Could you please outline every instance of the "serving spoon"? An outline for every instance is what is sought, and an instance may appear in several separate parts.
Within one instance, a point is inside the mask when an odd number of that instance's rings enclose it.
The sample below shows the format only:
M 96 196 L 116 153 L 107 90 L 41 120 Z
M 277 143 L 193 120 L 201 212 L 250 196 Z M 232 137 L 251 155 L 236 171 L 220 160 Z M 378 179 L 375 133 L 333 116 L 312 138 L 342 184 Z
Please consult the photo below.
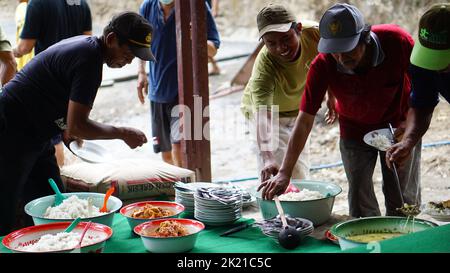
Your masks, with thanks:
M 109 198 L 115 190 L 114 186 L 112 185 L 108 191 L 106 193 L 104 200 L 103 206 L 99 211 L 104 213 L 108 212 L 107 209 L 107 203 Z
M 57 206 L 59 205 L 64 201 L 62 200 L 67 199 L 67 197 L 62 194 L 59 189 L 57 185 L 53 179 L 51 178 L 49 178 L 48 181 L 51 187 L 55 193 L 55 197 L 54 206 Z
M 396 164 L 395 162 L 391 162 L 397 186 L 398 191 L 401 199 L 402 205 L 401 207 L 395 210 L 399 211 L 408 217 L 413 217 L 417 216 L 421 212 L 417 205 L 411 205 L 404 202 L 404 200 L 401 188 Z M 389 128 L 392 138 L 392 143 L 394 144 L 396 143 L 395 138 L 395 134 L 392 126 L 390 122 L 389 124 Z
M 78 224 L 81 220 L 81 218 L 77 217 L 79 218 L 77 218 L 63 231 L 66 233 L 70 233 Z
M 278 197 L 279 196 L 275 195 L 274 200 L 279 214 L 282 222 L 282 229 L 278 236 L 278 240 L 281 246 L 287 249 L 293 249 L 297 247 L 300 243 L 301 242 L 301 238 L 299 232 L 293 227 L 289 225 L 288 224 L 282 207 Z

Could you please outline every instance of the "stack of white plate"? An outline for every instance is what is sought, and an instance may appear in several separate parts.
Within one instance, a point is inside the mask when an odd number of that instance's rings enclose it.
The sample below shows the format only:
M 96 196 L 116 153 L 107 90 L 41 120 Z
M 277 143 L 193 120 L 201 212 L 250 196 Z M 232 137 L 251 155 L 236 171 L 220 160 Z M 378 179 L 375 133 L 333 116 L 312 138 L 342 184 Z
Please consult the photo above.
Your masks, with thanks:
M 194 200 L 195 206 L 194 213 L 194 217 L 207 225 L 216 226 L 226 225 L 234 223 L 237 220 L 241 218 L 242 208 L 242 196 L 240 192 L 232 189 L 219 187 L 220 188 L 213 187 L 205 188 L 199 188 L 194 195 Z
M 178 203 L 182 204 L 185 208 L 184 214 L 185 213 L 190 215 L 194 215 L 194 193 L 196 192 L 197 188 L 206 187 L 220 187 L 217 185 L 215 185 L 211 183 L 199 182 L 188 183 L 176 182 L 174 186 L 175 190 L 175 202 Z

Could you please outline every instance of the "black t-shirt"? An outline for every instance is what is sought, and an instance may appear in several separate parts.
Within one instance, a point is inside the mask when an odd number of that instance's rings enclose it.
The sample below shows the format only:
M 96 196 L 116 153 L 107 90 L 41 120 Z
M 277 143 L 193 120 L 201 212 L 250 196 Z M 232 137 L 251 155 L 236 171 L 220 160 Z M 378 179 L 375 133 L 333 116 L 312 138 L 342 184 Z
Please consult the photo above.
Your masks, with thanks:
M 64 39 L 79 35 L 92 30 L 92 22 L 90 9 L 85 0 L 34 0 L 29 2 L 23 29 L 20 36 L 23 39 L 36 39 L 35 54 L 42 52 L 50 46 Z
M 102 79 L 103 55 L 102 45 L 98 37 L 86 36 L 77 36 L 57 43 L 33 58 L 23 69 L 18 72 L 14 78 L 3 87 L 3 93 L 14 106 L 13 114 L 6 117 L 11 125 L 12 122 L 15 127 L 21 126 L 29 131 L 40 140 L 46 140 L 66 129 L 66 120 L 69 100 L 92 107 L 95 98 Z

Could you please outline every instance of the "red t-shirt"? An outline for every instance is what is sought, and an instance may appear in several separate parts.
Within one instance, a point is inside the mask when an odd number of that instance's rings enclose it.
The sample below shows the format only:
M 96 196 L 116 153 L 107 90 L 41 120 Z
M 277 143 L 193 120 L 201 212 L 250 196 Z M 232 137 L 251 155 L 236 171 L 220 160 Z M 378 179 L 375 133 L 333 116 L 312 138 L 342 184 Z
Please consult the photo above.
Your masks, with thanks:
M 410 63 L 409 59 L 414 43 L 413 38 L 406 31 L 395 25 L 372 25 L 372 30 L 377 36 L 385 56 L 383 61 L 378 65 L 369 69 L 366 73 L 353 75 L 345 74 L 337 70 L 337 64 L 331 54 L 319 54 L 312 63 L 308 75 L 304 93 L 300 105 L 300 110 L 315 116 L 320 107 L 327 89 L 336 97 L 336 110 L 339 115 L 340 134 L 342 138 L 362 141 L 363 136 L 374 129 L 387 128 L 390 122 L 395 128 L 401 121 L 406 119 L 406 114 L 409 107 L 408 103 L 411 86 L 407 70 Z

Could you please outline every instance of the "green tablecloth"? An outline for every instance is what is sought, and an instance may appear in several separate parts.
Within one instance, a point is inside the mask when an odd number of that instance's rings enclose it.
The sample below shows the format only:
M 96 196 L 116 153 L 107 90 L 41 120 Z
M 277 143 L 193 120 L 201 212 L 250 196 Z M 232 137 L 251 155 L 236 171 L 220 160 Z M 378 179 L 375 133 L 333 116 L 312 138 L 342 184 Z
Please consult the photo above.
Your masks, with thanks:
M 220 237 L 219 235 L 232 227 L 230 226 L 212 228 L 208 227 L 203 231 L 199 235 L 195 248 L 190 251 L 192 253 L 342 253 L 339 247 L 327 241 L 319 240 L 311 237 L 307 237 L 300 246 L 293 250 L 287 250 L 283 248 L 273 239 L 263 235 L 258 227 L 251 227 L 226 237 Z M 344 253 L 367 253 L 371 252 L 392 253 L 450 253 L 450 225 L 446 225 L 384 241 L 379 244 L 379 248 L 367 247 L 356 248 L 345 251 Z M 146 251 L 141 241 L 140 237 L 136 236 L 131 230 L 126 219 L 119 214 L 116 214 L 114 219 L 113 228 L 114 234 L 107 242 L 104 253 L 145 253 Z M 247 222 L 251 223 L 253 219 L 241 219 L 236 225 Z M 11 252 L 2 245 L 0 247 L 0 253 L 7 253 Z
M 287 250 L 283 248 L 273 239 L 266 236 L 256 227 L 250 227 L 237 233 L 235 233 L 227 237 L 219 237 L 221 233 L 231 228 L 232 226 L 226 226 L 222 227 L 216 227 L 212 228 L 208 227 L 199 234 L 195 247 L 189 252 L 194 253 L 280 253 L 284 252 L 299 253 L 314 253 L 337 252 L 341 251 L 339 247 L 327 241 L 322 241 L 309 237 L 306 238 L 299 247 L 294 250 Z M 104 253 L 143 253 L 147 252 L 143 245 L 141 238 L 135 235 L 131 230 L 126 219 L 121 214 L 116 214 L 114 219 L 113 228 L 113 235 L 107 242 Z M 246 222 L 252 222 L 252 219 L 242 219 L 233 225 L 234 226 Z M 11 252 L 2 245 L 0 247 L 0 253 L 7 253 Z
M 235 233 L 227 237 L 220 237 L 219 235 L 230 228 L 229 225 L 224 227 L 216 227 L 212 228 L 208 227 L 199 234 L 196 244 L 194 249 L 189 252 L 194 253 L 279 253 L 283 252 L 302 253 L 313 253 L 333 252 L 340 251 L 339 247 L 326 241 L 321 241 L 308 236 L 297 249 L 290 251 L 283 248 L 273 239 L 266 236 L 256 227 L 250 227 L 237 233 Z M 107 243 L 105 253 L 141 253 L 146 252 L 140 238 L 134 235 L 131 230 L 126 219 L 120 215 L 116 215 L 113 227 L 114 231 L 114 235 Z M 246 222 L 251 222 L 254 220 L 248 219 L 241 219 L 236 225 Z

